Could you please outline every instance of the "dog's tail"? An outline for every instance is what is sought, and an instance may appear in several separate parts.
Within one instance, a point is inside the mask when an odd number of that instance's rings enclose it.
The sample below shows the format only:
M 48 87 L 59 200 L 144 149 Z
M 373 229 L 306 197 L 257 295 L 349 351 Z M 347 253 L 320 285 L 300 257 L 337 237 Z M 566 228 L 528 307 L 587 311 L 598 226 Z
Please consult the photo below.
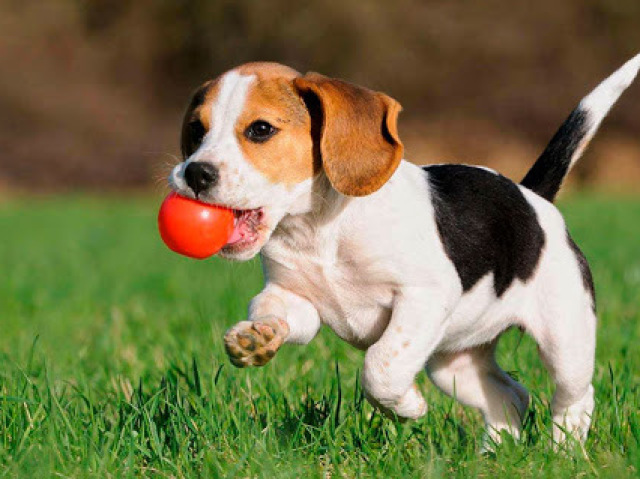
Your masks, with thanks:
M 561 126 L 536 162 L 523 179 L 521 184 L 548 200 L 553 201 L 567 173 L 580 157 L 594 135 L 603 119 L 622 93 L 633 81 L 640 67 L 640 54 L 638 54 L 601 83 L 589 94 L 583 98 L 577 107 L 569 116 Z

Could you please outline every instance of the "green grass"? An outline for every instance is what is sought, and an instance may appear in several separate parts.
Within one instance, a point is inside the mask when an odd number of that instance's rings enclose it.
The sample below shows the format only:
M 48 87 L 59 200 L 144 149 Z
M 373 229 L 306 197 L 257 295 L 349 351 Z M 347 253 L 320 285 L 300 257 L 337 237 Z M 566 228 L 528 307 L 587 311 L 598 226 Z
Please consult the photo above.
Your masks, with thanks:
M 640 199 L 591 195 L 570 198 L 561 203 L 574 236 L 593 266 L 598 293 L 599 337 L 595 382 L 597 405 L 592 432 L 583 452 L 576 446 L 558 455 L 551 446 L 549 402 L 553 390 L 531 340 L 510 332 L 500 346 L 500 362 L 530 388 L 533 400 L 521 443 L 506 440 L 491 456 L 478 454 L 483 429 L 477 413 L 464 408 L 438 393 L 423 377 L 420 384 L 431 406 L 426 418 L 414 423 L 396 424 L 379 416 L 364 402 L 358 382 L 363 356 L 324 330 L 308 347 L 285 346 L 271 363 L 262 369 L 238 370 L 227 364 L 221 338 L 227 327 L 244 318 L 247 302 L 261 287 L 260 263 L 230 264 L 217 259 L 199 262 L 168 253 L 156 235 L 155 216 L 158 199 L 92 199 L 77 197 L 11 201 L 0 206 L 0 476 L 43 477 L 177 477 L 188 476 L 211 477 L 474 477 L 634 477 L 640 468 Z

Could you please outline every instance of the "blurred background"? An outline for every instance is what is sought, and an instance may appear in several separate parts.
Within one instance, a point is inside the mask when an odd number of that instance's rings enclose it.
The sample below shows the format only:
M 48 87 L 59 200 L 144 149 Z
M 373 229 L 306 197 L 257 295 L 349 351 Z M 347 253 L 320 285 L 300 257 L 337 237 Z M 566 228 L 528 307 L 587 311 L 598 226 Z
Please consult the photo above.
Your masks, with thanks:
M 0 192 L 92 191 L 153 188 L 177 160 L 181 117 L 192 91 L 203 81 L 245 61 L 276 60 L 304 72 L 314 70 L 386 92 L 404 104 L 400 127 L 407 149 L 406 157 L 417 163 L 460 162 L 489 165 L 518 180 L 580 98 L 640 49 L 640 2 L 636 0 L 540 0 L 536 2 L 379 0 L 246 1 L 208 0 L 52 0 L 44 2 L 0 0 Z M 572 178 L 572 186 L 632 191 L 640 184 L 640 81 L 623 96 Z

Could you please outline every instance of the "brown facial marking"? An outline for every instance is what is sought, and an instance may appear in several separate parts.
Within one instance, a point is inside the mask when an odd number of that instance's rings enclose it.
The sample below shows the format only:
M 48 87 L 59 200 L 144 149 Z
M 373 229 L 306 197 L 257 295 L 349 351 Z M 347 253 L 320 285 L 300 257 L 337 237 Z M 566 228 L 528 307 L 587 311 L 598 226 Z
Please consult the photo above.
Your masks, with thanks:
M 404 341 L 402 345 L 403 348 L 407 348 L 410 344 L 410 342 L 408 341 Z
M 247 63 L 240 66 L 235 69 L 236 72 L 242 75 L 256 75 L 261 80 L 277 79 L 280 78 L 287 80 L 292 80 L 300 75 L 300 73 L 290 67 L 280 64 L 272 62 L 250 62 L 252 63 Z
M 236 125 L 236 135 L 245 158 L 268 179 L 272 182 L 288 185 L 296 184 L 314 176 L 319 168 L 319 158 L 315 158 L 311 130 L 311 120 L 303 102 L 292 84 L 293 71 L 283 70 L 270 66 L 265 72 L 260 68 L 253 67 L 257 79 L 250 87 L 244 108 Z M 265 121 L 280 130 L 264 143 L 255 143 L 245 137 L 246 128 L 257 120 Z M 252 70 L 243 72 L 247 75 Z

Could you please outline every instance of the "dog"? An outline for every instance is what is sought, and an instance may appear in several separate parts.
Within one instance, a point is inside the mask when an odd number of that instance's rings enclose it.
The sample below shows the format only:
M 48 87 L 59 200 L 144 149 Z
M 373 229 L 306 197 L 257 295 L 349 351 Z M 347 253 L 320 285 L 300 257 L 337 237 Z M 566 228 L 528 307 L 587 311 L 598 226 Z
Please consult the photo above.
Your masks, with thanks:
M 308 344 L 324 323 L 341 338 L 366 352 L 361 380 L 369 403 L 392 417 L 415 420 L 427 413 L 427 403 L 413 381 L 423 368 L 439 390 L 482 412 L 488 436 L 498 442 L 504 430 L 518 438 L 529 401 L 528 391 L 497 364 L 494 353 L 501 334 L 514 326 L 533 336 L 556 387 L 552 402 L 553 438 L 558 443 L 570 436 L 585 441 L 594 407 L 593 373 L 596 338 L 595 292 L 587 260 L 571 238 L 561 214 L 552 203 L 566 175 L 581 155 L 610 108 L 635 77 L 640 66 L 640 53 L 595 88 L 569 116 L 519 185 L 485 167 L 449 164 L 420 167 L 403 159 L 403 146 L 396 127 L 401 105 L 388 95 L 315 73 L 302 74 L 276 63 L 248 63 L 202 85 L 194 94 L 183 120 L 181 148 L 184 161 L 171 170 L 169 186 L 179 194 L 234 209 L 235 233 L 220 254 L 228 259 L 247 260 L 261 254 L 266 286 L 250 303 L 248 319 L 233 326 L 223 338 L 229 358 L 236 367 L 261 366 L 273 358 L 283 343 Z

